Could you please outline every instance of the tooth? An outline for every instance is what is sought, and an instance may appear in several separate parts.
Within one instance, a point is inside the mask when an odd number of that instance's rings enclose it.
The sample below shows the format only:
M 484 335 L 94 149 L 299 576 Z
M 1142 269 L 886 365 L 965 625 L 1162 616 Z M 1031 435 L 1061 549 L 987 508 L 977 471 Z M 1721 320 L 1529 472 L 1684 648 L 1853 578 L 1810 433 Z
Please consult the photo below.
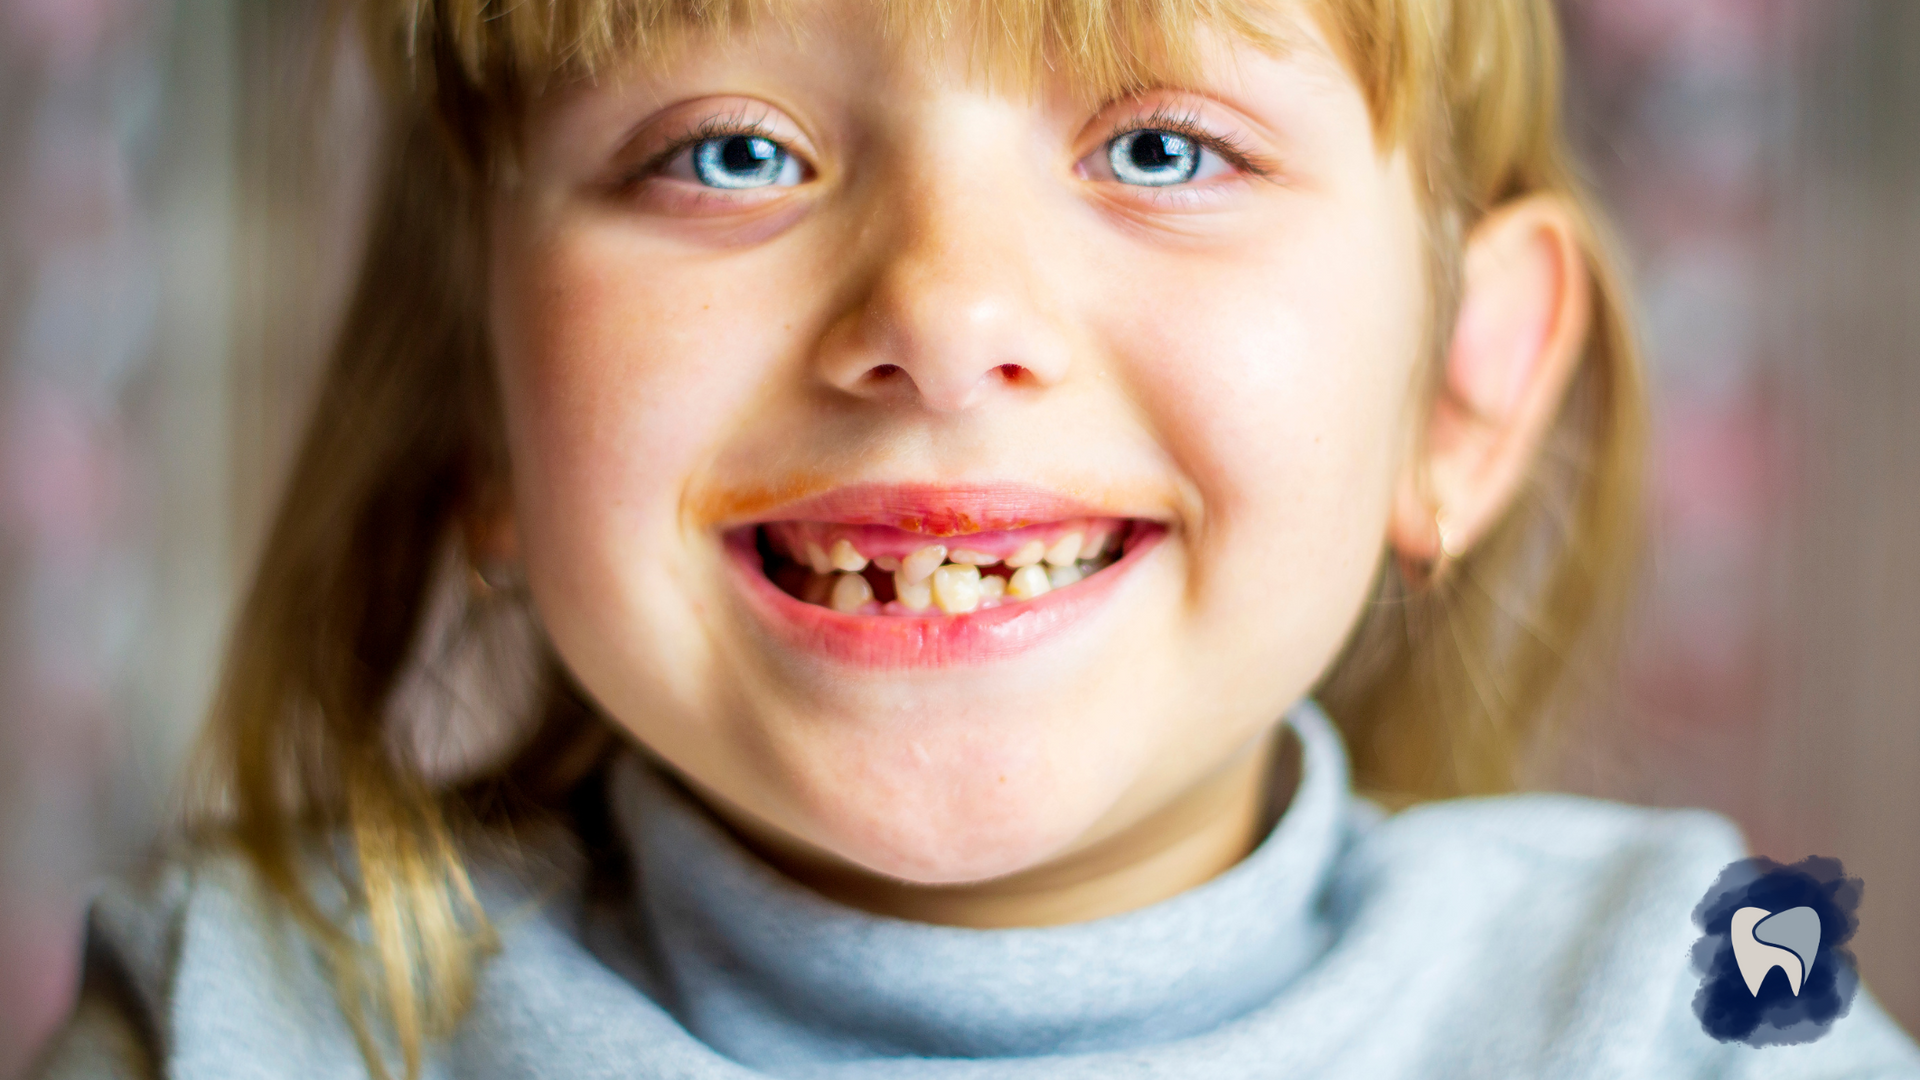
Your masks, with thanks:
M 982 552 L 966 549 L 958 549 L 951 552 L 947 557 L 949 562 L 957 564 L 977 566 L 990 566 L 1000 561 L 999 557 Z
M 948 614 L 961 614 L 976 610 L 982 599 L 979 568 L 969 565 L 942 565 L 934 572 L 931 579 L 933 598 L 942 611 Z
M 1730 934 L 1736 965 L 1751 993 L 1757 997 L 1767 977 L 1775 967 L 1781 968 L 1794 995 L 1798 996 L 1820 943 L 1822 928 L 1817 911 L 1807 906 L 1800 906 L 1775 913 L 1759 907 L 1747 906 L 1735 911 L 1731 917 Z
M 1039 540 L 1034 540 L 1025 544 L 1005 561 L 1010 568 L 1019 569 L 1039 563 L 1045 556 L 1047 548 L 1044 542 Z
M 1059 589 L 1078 582 L 1083 579 L 1084 575 L 1080 568 L 1074 564 L 1070 564 L 1050 567 L 1047 572 L 1052 588 Z
M 1006 589 L 1007 595 L 1017 600 L 1027 600 L 1044 594 L 1053 588 L 1046 568 L 1036 565 L 1029 565 L 1019 569 L 1011 576 Z
M 899 573 L 909 581 L 915 583 L 923 582 L 933 574 L 937 568 L 945 562 L 948 550 L 945 546 L 936 544 L 924 547 L 908 556 L 902 561 Z
M 1007 582 L 1005 578 L 995 575 L 983 575 L 980 580 L 980 586 L 982 603 L 997 602 L 1003 599 L 1006 591 Z
M 874 557 L 873 564 L 881 570 L 890 574 L 900 570 L 901 560 L 894 556 L 883 555 Z
M 857 573 L 865 569 L 869 561 L 858 552 L 848 539 L 842 538 L 834 543 L 829 553 L 829 558 L 834 568 L 843 571 Z
M 858 573 L 849 572 L 839 574 L 834 581 L 830 598 L 830 605 L 834 610 L 844 613 L 852 613 L 857 611 L 864 605 L 874 599 L 874 593 L 869 583 Z
M 833 570 L 833 565 L 826 553 L 817 542 L 809 540 L 805 543 L 804 552 L 807 562 L 812 569 L 814 573 L 822 575 L 830 574 Z
M 898 601 L 910 611 L 921 612 L 933 604 L 932 586 L 930 580 L 909 581 L 904 570 L 894 574 L 894 584 Z
M 1046 551 L 1045 562 L 1056 567 L 1070 565 L 1079 558 L 1085 535 L 1077 531 L 1061 537 Z
M 1081 547 L 1078 559 L 1085 561 L 1094 561 L 1103 557 L 1108 549 L 1113 535 L 1110 531 L 1100 530 L 1089 534 Z

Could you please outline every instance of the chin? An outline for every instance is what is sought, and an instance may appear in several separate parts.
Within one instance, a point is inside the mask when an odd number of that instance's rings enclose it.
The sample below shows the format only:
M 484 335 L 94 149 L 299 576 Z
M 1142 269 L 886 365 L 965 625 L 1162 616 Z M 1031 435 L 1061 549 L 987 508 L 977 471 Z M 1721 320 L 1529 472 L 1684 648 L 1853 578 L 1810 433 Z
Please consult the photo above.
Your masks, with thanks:
M 786 809 L 771 811 L 786 829 L 829 856 L 888 878 L 924 885 L 964 884 L 1015 874 L 1054 859 L 1081 839 L 1123 796 L 1128 779 L 1143 768 L 1147 740 L 1124 708 L 1082 693 L 1083 708 L 1046 708 L 1058 700 L 1051 693 L 1034 700 L 1007 693 L 953 707 L 872 708 L 798 718 L 785 738 L 770 740 L 769 781 L 785 794 Z M 933 698 L 954 701 L 953 693 L 936 693 Z M 1131 729 L 1135 738 L 1111 737 Z M 1101 727 L 1110 737 L 1097 743 Z
M 807 807 L 807 817 L 815 824 L 815 843 L 837 859 L 882 876 L 917 885 L 964 885 L 1012 875 L 1039 866 L 1060 855 L 1100 817 L 1104 800 L 1025 780 L 968 775 L 951 777 L 937 798 L 918 791 L 903 798 L 842 791 L 824 793 Z

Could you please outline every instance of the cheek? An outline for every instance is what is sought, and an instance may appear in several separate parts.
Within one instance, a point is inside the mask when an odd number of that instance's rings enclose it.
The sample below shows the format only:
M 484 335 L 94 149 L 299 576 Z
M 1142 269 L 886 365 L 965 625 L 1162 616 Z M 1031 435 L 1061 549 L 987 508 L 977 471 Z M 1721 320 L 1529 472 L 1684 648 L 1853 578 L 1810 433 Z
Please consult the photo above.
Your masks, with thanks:
M 1358 204 L 1344 213 L 1323 208 L 1290 223 L 1286 235 L 1246 251 L 1240 260 L 1155 275 L 1163 287 L 1126 298 L 1108 314 L 1120 327 L 1139 396 L 1170 452 L 1198 488 L 1204 513 L 1190 540 L 1192 609 L 1224 616 L 1217 630 L 1304 656 L 1336 648 L 1376 569 L 1407 431 L 1408 394 L 1425 342 L 1424 270 L 1418 220 L 1409 206 L 1400 214 Z
M 727 310 L 739 299 L 680 276 L 671 285 L 604 239 L 564 237 L 500 259 L 510 265 L 495 275 L 492 311 L 514 463 L 534 484 L 526 497 L 562 499 L 579 487 L 596 488 L 615 478 L 640 481 L 642 488 L 657 486 L 676 473 L 650 466 L 698 454 L 739 389 L 725 374 L 739 370 L 738 357 L 726 356 L 729 342 L 712 311 Z M 622 502 L 641 495 L 640 490 L 628 490 Z
M 780 349 L 759 328 L 779 325 L 778 296 L 744 276 L 703 275 L 685 262 L 651 258 L 629 238 L 584 228 L 496 251 L 491 310 L 511 459 L 518 530 L 531 583 L 550 633 L 575 666 L 650 664 L 664 642 L 700 640 L 688 622 L 701 617 L 693 598 L 685 594 L 689 560 L 707 551 L 684 542 L 685 483 L 747 417 Z

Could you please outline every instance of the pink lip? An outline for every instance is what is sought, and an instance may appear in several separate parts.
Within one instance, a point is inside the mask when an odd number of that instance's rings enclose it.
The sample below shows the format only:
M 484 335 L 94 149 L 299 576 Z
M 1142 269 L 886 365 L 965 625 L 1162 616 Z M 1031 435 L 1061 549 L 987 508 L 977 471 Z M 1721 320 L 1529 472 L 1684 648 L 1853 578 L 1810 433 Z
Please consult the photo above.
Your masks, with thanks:
M 1003 531 L 1075 517 L 1142 517 L 1146 515 L 1078 499 L 1058 492 L 1012 484 L 991 484 L 960 487 L 927 484 L 889 485 L 876 484 L 845 487 L 792 501 L 755 515 L 756 521 L 821 521 L 855 525 L 884 525 L 938 537 L 985 531 Z
M 933 668 L 981 664 L 1013 656 L 1085 620 L 1103 606 L 1165 536 L 1165 529 L 1149 525 L 1136 535 L 1119 561 L 1080 582 L 1022 603 L 956 616 L 895 617 L 850 615 L 799 600 L 776 586 L 763 570 L 752 527 L 734 528 L 724 534 L 729 563 L 749 608 L 776 639 L 790 648 L 848 665 L 878 669 Z M 763 520 L 831 521 L 852 524 L 883 524 L 944 536 L 987 530 L 1020 528 L 1063 518 L 1120 516 L 1109 510 L 1066 497 L 1016 487 L 957 489 L 930 486 L 846 488 L 795 502 L 764 515 Z

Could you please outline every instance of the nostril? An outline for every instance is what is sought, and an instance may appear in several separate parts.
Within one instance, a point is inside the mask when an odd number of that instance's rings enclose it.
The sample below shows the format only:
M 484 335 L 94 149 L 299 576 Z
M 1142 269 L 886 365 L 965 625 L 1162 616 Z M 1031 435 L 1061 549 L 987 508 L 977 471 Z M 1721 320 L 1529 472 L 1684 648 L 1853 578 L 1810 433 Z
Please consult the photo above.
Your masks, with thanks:
M 1017 390 L 1043 385 L 1033 368 L 1014 362 L 972 369 L 972 375 L 937 364 L 924 368 L 889 362 L 865 367 L 846 384 L 834 383 L 848 393 L 890 400 L 901 394 L 916 395 L 926 404 L 940 411 L 968 408 L 989 385 Z

